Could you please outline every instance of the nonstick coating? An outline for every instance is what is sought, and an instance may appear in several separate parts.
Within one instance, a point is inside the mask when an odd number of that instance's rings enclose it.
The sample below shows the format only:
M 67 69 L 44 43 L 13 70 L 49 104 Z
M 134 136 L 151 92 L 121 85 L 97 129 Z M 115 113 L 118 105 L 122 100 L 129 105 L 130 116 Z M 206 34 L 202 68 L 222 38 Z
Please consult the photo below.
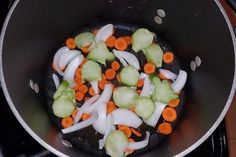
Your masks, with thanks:
M 63 139 L 67 140 L 72 144 L 75 149 L 81 150 L 89 154 L 98 156 L 105 156 L 106 154 L 105 150 L 98 150 L 98 143 L 99 139 L 103 138 L 103 135 L 96 132 L 92 126 L 90 126 L 75 132 L 68 134 L 63 135 Z M 50 59 L 49 68 L 45 80 L 46 87 L 46 91 L 45 98 L 50 118 L 59 131 L 63 128 L 61 125 L 61 118 L 54 116 L 52 109 L 53 99 L 53 95 L 56 90 L 51 74 L 56 73 L 60 80 L 64 79 L 56 72 L 51 68 L 52 59 Z M 147 130 L 151 132 L 150 141 L 148 146 L 142 149 L 136 151 L 129 156 L 135 156 L 150 151 L 169 136 L 162 135 L 157 133 L 155 128 L 150 127 L 144 123 L 140 126 L 143 136 Z M 147 28 L 144 26 L 133 25 L 129 24 L 117 23 L 114 26 L 115 32 L 114 36 L 119 37 L 127 35 L 131 35 L 137 28 Z M 87 26 L 84 26 L 80 28 L 71 36 L 75 36 L 74 37 L 80 33 L 88 31 L 92 31 L 100 28 L 107 23 L 100 24 L 95 24 Z M 171 64 L 166 64 L 163 62 L 162 68 L 168 69 L 176 74 L 178 74 L 179 69 L 181 69 L 179 62 L 175 55 L 175 61 Z M 178 117 L 177 120 L 171 123 L 174 129 L 181 116 L 182 110 L 184 110 L 184 90 L 181 91 L 180 97 L 181 101 L 179 106 L 176 109 Z M 164 51 L 173 51 L 169 45 L 161 38 L 157 32 L 154 32 L 155 34 L 154 42 L 159 44 Z M 135 53 L 132 49 L 130 45 L 127 51 L 132 53 L 138 58 L 142 72 L 145 63 L 147 63 L 146 59 L 143 52 Z M 130 137 L 137 141 L 143 140 L 146 136 L 139 137 L 133 135 Z M 111 62 L 107 61 L 106 66 L 102 66 L 102 72 L 104 73 L 106 69 L 110 67 Z M 157 125 L 157 126 L 163 121 L 165 120 L 161 117 Z M 113 83 L 116 87 L 119 84 L 113 79 Z M 82 104 L 82 102 L 78 102 L 77 105 L 79 108 Z M 58 49 L 62 46 L 65 46 L 64 42 L 63 44 L 56 48 Z M 123 68 L 122 64 L 120 63 L 121 67 L 119 71 Z M 88 82 L 86 86 L 89 86 Z M 89 96 L 88 92 L 86 96 Z

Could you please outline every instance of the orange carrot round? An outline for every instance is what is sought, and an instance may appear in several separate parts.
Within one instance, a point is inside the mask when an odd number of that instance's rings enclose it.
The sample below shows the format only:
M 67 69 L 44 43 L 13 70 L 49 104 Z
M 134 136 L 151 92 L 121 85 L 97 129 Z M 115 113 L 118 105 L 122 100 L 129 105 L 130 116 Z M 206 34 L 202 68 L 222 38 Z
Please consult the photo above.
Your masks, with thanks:
M 112 69 L 114 69 L 116 71 L 120 69 L 120 65 L 118 61 L 113 61 L 111 65 Z
M 169 64 L 173 62 L 174 58 L 174 54 L 171 52 L 165 52 L 163 55 L 163 59 L 164 63 Z
M 140 81 L 139 79 L 136 85 L 138 87 L 142 87 L 144 83 L 144 79 L 140 79 Z
M 132 134 L 131 130 L 128 126 L 122 125 L 124 126 L 119 127 L 119 131 L 120 130 L 125 133 L 125 135 L 129 138 Z
M 75 94 L 75 96 L 76 100 L 81 101 L 82 101 L 85 95 L 83 92 L 79 91 L 78 90 Z
M 91 114 L 87 113 L 83 113 L 82 118 L 83 121 L 86 120 L 91 117 Z
M 116 74 L 115 70 L 111 69 L 107 69 L 105 72 L 106 77 L 108 80 L 112 80 L 115 76 Z
M 78 90 L 85 94 L 86 92 L 87 94 L 88 88 L 85 84 L 84 84 L 80 85 L 80 86 Z
M 146 63 L 144 66 L 144 71 L 146 74 L 150 74 L 154 73 L 156 69 L 154 64 L 150 63 Z
M 72 118 L 74 119 L 77 114 L 79 110 L 77 107 L 72 113 Z
M 132 38 L 129 36 L 125 36 L 124 38 L 126 41 L 129 46 L 132 42 Z
M 128 45 L 126 41 L 123 37 L 118 38 L 115 42 L 115 45 L 114 45 L 117 50 L 122 51 L 126 50 L 128 46 Z
M 161 123 L 158 127 L 158 131 L 162 134 L 167 135 L 171 133 L 172 132 L 172 128 L 171 124 L 167 122 L 165 122 Z
M 81 48 L 81 49 L 83 53 L 89 53 L 90 50 L 89 49 L 90 45 L 86 46 Z
M 105 75 L 103 73 L 102 75 L 102 80 L 106 81 L 107 79 Z
M 67 118 L 63 118 L 61 122 L 61 124 L 63 128 L 67 128 L 73 125 L 73 123 L 74 123 L 72 118 L 70 117 L 65 117 Z
M 168 104 L 168 106 L 173 107 L 177 107 L 180 103 L 180 99 L 176 98 L 178 99 L 175 99 L 171 100 Z
M 113 48 L 115 44 L 116 38 L 115 36 L 112 36 L 108 37 L 108 38 L 105 42 L 108 47 Z
M 96 95 L 95 94 L 94 90 L 91 86 L 89 89 L 89 94 L 92 96 Z
M 117 109 L 117 108 L 114 103 L 113 101 L 109 101 L 107 105 L 107 112 L 108 114 L 112 112 Z
M 76 91 L 78 91 L 80 86 L 80 84 L 77 84 L 72 88 Z
M 105 86 L 107 83 L 107 81 L 105 80 L 101 80 L 100 82 L 99 80 L 98 86 L 99 84 L 99 88 L 103 90 Z
M 177 114 L 174 108 L 170 107 L 166 107 L 162 113 L 162 115 L 163 119 L 169 122 L 174 122 L 172 121 L 176 120 L 177 116 Z
M 76 44 L 75 43 L 74 38 L 68 38 L 66 41 L 66 45 L 69 49 L 73 49 L 76 48 Z
M 133 128 L 131 128 L 132 133 L 139 137 L 143 136 L 142 135 L 141 132 L 140 132 L 137 130 Z

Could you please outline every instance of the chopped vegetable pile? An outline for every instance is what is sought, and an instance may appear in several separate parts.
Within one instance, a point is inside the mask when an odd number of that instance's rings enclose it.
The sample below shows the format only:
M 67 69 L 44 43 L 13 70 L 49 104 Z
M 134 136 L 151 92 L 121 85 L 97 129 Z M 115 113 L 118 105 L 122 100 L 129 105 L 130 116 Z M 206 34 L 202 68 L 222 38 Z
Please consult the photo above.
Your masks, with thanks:
M 178 74 L 163 68 L 163 64 L 172 64 L 176 60 L 174 53 L 169 51 L 165 52 L 158 43 L 154 42 L 154 33 L 145 28 L 139 28 L 131 34 L 124 36 L 115 36 L 116 30 L 112 24 L 107 24 L 101 28 L 87 32 L 83 32 L 74 37 L 68 38 L 63 46 L 55 54 L 52 65 L 54 72 L 52 76 L 56 89 L 53 98 L 52 110 L 55 116 L 61 118 L 62 134 L 68 134 L 80 130 L 91 125 L 97 132 L 104 136 L 97 143 L 99 149 L 105 148 L 107 155 L 119 157 L 128 155 L 139 149 L 146 147 L 149 143 L 150 131 L 145 130 L 145 134 L 140 130 L 140 126 L 144 123 L 156 130 L 156 134 L 167 135 L 171 134 L 173 130 L 172 124 L 177 118 L 176 108 L 181 102 L 179 96 L 187 80 L 187 73 L 183 70 L 179 70 Z M 142 53 L 145 57 L 145 63 L 141 65 L 139 57 L 138 59 L 136 53 Z

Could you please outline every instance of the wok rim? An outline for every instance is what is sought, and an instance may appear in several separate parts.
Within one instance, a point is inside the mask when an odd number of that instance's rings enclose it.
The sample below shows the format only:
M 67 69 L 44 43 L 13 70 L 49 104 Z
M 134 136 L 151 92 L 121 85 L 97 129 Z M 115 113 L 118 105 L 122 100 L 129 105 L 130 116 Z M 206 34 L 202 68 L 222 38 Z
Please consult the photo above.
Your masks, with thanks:
M 20 1 L 21 0 L 16 0 L 13 4 L 8 13 L 4 22 L 1 33 L 0 40 L 0 77 L 2 88 L 3 91 L 6 99 L 13 113 L 23 128 L 39 143 L 48 150 L 55 154 L 59 156 L 67 157 L 69 156 L 61 152 L 47 143 L 43 140 L 28 126 L 24 120 L 20 115 L 14 105 L 11 99 L 6 85 L 5 82 L 3 71 L 2 58 L 3 48 L 3 44 L 6 31 L 9 21 L 15 9 Z M 235 93 L 236 85 L 236 65 L 235 63 L 234 70 L 234 77 L 232 87 L 225 106 L 217 120 L 215 122 L 203 136 L 197 141 L 189 147 L 183 151 L 174 156 L 176 157 L 181 157 L 186 155 L 194 150 L 208 138 L 218 126 L 221 122 L 225 116 L 232 102 Z M 223 7 L 220 3 L 219 0 L 214 0 L 224 17 L 225 21 L 228 26 L 230 32 L 233 45 L 234 49 L 234 60 L 236 64 L 236 39 L 232 26 L 228 17 Z

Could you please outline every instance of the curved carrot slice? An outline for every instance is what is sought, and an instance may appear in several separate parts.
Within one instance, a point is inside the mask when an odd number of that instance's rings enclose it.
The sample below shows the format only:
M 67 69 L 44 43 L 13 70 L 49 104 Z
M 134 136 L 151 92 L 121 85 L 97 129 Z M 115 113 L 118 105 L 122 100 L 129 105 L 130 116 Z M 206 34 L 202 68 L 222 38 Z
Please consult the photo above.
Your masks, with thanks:
M 83 53 L 89 53 L 90 50 L 89 49 L 90 45 L 86 46 L 81 48 L 81 49 Z
M 118 61 L 113 61 L 111 65 L 112 69 L 114 69 L 116 71 L 120 69 L 120 65 Z
M 124 125 L 120 127 L 119 126 L 119 130 L 123 131 L 127 137 L 130 137 L 132 134 L 131 129 L 127 126 Z
M 175 99 L 171 100 L 168 104 L 168 106 L 173 107 L 177 107 L 180 103 L 180 99 L 176 98 L 178 99 Z
M 114 69 L 107 69 L 105 72 L 106 78 L 109 80 L 111 80 L 115 77 L 116 73 Z
M 123 37 L 118 38 L 115 42 L 115 45 L 114 45 L 117 50 L 122 51 L 126 50 L 128 46 L 128 45 L 126 41 Z
M 157 77 L 158 77 L 163 80 L 166 80 L 165 76 L 163 74 L 159 73 L 158 75 L 157 73 Z
M 162 134 L 167 135 L 171 133 L 172 132 L 172 128 L 171 124 L 167 122 L 165 122 L 161 123 L 158 127 L 158 131 Z
M 129 36 L 125 36 L 124 38 L 126 41 L 129 46 L 132 42 L 132 38 Z
M 133 132 L 136 136 L 141 137 L 142 136 L 141 132 L 140 132 L 137 130 L 133 128 L 131 128 L 132 134 Z
M 83 121 L 86 120 L 91 117 L 91 114 L 87 113 L 83 113 L 82 118 Z
M 102 80 L 105 80 L 106 82 L 107 79 L 105 75 L 103 73 L 102 76 Z
M 108 47 L 113 48 L 115 44 L 116 38 L 115 36 L 112 36 L 108 37 L 108 38 L 105 42 Z
M 61 124 L 63 128 L 67 128 L 73 125 L 73 119 L 70 117 L 65 117 L 67 118 L 63 118 L 61 122 Z
M 146 63 L 144 66 L 144 71 L 146 74 L 150 74 L 154 73 L 156 69 L 154 64 L 150 63 Z
M 166 107 L 162 113 L 162 115 L 163 119 L 169 122 L 174 122 L 172 121 L 176 120 L 177 116 L 177 114 L 174 108 L 170 107 Z
M 73 49 L 76 48 L 76 44 L 75 43 L 74 38 L 68 38 L 66 41 L 66 45 L 69 49 Z
M 91 86 L 89 89 L 89 94 L 92 96 L 96 95 L 95 94 L 94 90 Z
M 86 92 L 87 94 L 88 88 L 85 84 L 84 84 L 80 85 L 80 86 L 78 90 L 85 94 Z
M 83 92 L 79 91 L 78 90 L 75 94 L 75 96 L 76 100 L 81 101 L 82 101 L 85 95 Z
M 72 118 L 74 119 L 79 110 L 77 107 L 72 113 Z
M 105 80 L 101 80 L 100 82 L 99 80 L 98 86 L 99 84 L 99 88 L 103 90 L 105 86 L 107 83 L 107 81 Z
M 169 64 L 173 62 L 174 58 L 174 54 L 171 52 L 165 52 L 163 55 L 163 59 L 164 63 Z
M 136 85 L 138 87 L 142 87 L 144 83 L 144 79 L 140 79 L 140 81 L 139 79 Z
M 117 108 L 114 103 L 113 101 L 109 101 L 107 105 L 107 114 L 108 114 L 112 112 L 117 109 Z

